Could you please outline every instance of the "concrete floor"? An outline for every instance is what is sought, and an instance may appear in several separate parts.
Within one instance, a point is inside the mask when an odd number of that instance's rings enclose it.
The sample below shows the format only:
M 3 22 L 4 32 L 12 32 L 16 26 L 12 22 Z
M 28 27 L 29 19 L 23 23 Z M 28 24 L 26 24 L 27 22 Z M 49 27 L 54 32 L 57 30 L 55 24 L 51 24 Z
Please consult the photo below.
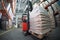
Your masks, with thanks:
M 14 29 L 10 31 L 9 32 L 4 34 L 0 36 L 0 40 L 40 40 L 35 37 L 31 35 L 25 36 L 23 34 L 21 30 L 22 29 Z M 52 31 L 47 38 L 48 39 L 43 39 L 46 40 L 60 40 L 60 27 L 57 27 L 54 31 L 53 29 L 53 33 Z
M 0 36 L 0 40 L 35 40 L 30 36 L 32 35 L 24 36 L 23 34 L 21 30 L 22 29 L 14 29 L 10 31 L 9 32 L 4 34 Z

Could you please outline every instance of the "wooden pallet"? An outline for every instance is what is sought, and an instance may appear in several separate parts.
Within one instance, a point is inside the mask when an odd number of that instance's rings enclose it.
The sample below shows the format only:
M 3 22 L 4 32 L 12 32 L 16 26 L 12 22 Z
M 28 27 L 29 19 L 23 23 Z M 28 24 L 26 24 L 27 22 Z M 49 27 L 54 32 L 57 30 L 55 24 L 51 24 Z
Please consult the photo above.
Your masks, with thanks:
M 44 35 L 33 33 L 35 32 L 30 31 L 31 34 L 36 37 L 40 39 L 41 39 L 45 36 Z
M 40 39 L 43 39 L 45 37 L 43 36 L 48 36 L 48 33 L 52 32 L 52 30 L 50 30 L 50 31 L 46 33 L 44 34 L 37 34 L 31 31 L 30 32 L 32 35 Z

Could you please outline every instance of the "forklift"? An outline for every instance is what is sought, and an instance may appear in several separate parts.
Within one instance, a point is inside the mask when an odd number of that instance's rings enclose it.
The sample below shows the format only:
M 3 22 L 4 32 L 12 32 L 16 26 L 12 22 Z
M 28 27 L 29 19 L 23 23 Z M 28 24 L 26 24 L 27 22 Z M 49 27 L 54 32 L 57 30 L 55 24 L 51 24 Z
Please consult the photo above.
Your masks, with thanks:
M 27 7 L 26 8 L 27 14 L 22 14 L 22 30 L 25 36 L 29 34 L 30 23 L 29 20 L 29 11 L 32 11 L 33 7 L 32 6 L 32 2 L 28 0 L 27 3 Z
M 29 26 L 28 21 L 28 15 L 27 14 L 23 14 L 22 17 L 22 30 L 25 36 L 26 34 L 27 36 L 28 30 L 28 24 Z

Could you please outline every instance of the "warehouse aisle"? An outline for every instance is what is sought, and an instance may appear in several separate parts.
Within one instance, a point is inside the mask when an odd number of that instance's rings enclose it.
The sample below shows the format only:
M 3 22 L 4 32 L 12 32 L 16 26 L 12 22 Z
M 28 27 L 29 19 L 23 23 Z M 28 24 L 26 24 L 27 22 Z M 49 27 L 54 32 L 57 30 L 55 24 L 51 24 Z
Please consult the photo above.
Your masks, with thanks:
M 54 30 L 53 29 L 52 34 L 51 32 L 48 39 L 51 40 L 60 40 L 60 26 L 58 27 Z
M 14 29 L 10 31 L 9 32 L 4 34 L 0 36 L 0 40 L 40 40 L 35 37 L 31 35 L 25 36 L 23 34 L 21 30 L 22 29 Z M 51 32 L 53 33 L 49 33 L 49 37 L 46 38 L 48 39 L 42 39 L 45 40 L 60 40 L 60 27 L 58 27 L 53 31 Z
M 30 35 L 26 36 L 25 37 L 20 29 L 16 29 L 9 31 L 9 32 L 4 34 L 0 36 L 0 40 L 34 40 Z M 35 38 L 35 40 L 39 40 L 37 39 Z

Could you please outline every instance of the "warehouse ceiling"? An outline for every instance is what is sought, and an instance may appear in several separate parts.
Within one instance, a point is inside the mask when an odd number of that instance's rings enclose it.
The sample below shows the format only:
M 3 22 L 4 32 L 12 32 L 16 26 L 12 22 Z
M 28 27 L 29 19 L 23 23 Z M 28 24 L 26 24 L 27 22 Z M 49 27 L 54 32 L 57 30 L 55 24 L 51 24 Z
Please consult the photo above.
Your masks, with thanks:
M 5 7 L 7 7 L 8 3 L 11 3 L 13 1 L 11 0 L 3 0 Z M 2 10 L 3 9 L 2 4 L 2 0 L 0 0 L 0 10 Z
M 24 9 L 26 5 L 27 0 L 17 0 L 16 5 L 16 13 L 17 15 L 22 14 Z
M 20 15 L 24 13 L 24 10 L 26 6 L 26 4 L 28 0 L 17 0 L 16 5 L 16 15 L 19 15 L 20 13 Z M 33 4 L 38 1 L 40 0 L 32 0 L 32 4 Z

